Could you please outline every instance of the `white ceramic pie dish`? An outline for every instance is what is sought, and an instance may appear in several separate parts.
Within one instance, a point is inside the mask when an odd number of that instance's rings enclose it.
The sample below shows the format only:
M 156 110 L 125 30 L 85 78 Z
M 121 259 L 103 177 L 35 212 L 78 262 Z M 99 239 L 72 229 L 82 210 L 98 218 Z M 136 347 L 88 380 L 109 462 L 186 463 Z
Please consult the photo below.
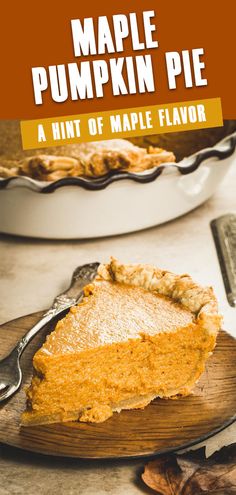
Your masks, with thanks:
M 0 179 L 0 229 L 2 233 L 43 238 L 61 239 L 89 238 L 121 234 L 143 229 L 160 224 L 180 216 L 190 211 L 211 197 L 227 172 L 236 157 L 236 131 L 212 147 L 204 149 L 175 164 L 165 164 L 155 169 L 138 174 L 133 174 L 125 172 L 111 172 L 105 177 L 99 179 L 67 178 L 51 183 L 42 182 L 25 177 L 16 177 L 5 179 Z

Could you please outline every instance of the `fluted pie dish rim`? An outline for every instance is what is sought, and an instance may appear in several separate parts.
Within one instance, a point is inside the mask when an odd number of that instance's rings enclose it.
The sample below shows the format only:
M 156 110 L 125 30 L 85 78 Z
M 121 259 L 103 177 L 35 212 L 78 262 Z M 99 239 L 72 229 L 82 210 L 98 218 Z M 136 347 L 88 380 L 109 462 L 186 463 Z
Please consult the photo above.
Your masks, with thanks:
M 236 148 L 236 132 L 231 133 L 212 147 L 205 148 L 185 158 L 179 162 L 172 161 L 158 164 L 158 166 L 138 172 L 132 171 L 132 167 L 126 170 L 110 170 L 107 174 L 100 176 L 91 178 L 82 176 L 76 177 L 66 177 L 56 180 L 47 182 L 31 178 L 25 175 L 4 178 L 0 176 L 0 190 L 9 188 L 24 187 L 39 193 L 51 193 L 61 188 L 75 186 L 90 191 L 98 191 L 103 190 L 115 182 L 119 182 L 124 180 L 141 184 L 146 184 L 154 181 L 160 177 L 167 174 L 180 176 L 183 175 L 188 175 L 196 172 L 205 161 L 215 158 L 219 162 L 230 157 L 234 152 Z M 99 145 L 99 141 L 96 143 Z

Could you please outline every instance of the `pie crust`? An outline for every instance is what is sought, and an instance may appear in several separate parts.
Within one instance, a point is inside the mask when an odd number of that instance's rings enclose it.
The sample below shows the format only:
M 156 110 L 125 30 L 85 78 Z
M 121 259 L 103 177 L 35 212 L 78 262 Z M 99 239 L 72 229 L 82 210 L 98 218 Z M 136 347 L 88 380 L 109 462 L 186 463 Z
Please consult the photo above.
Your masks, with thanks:
M 100 265 L 98 271 L 99 275 L 105 280 L 114 280 L 117 282 L 142 287 L 150 291 L 154 291 L 162 295 L 167 296 L 180 303 L 194 314 L 197 322 L 209 332 L 215 333 L 219 330 L 222 321 L 222 317 L 218 312 L 218 304 L 212 287 L 203 287 L 193 281 L 193 279 L 187 274 L 177 275 L 171 272 L 157 268 L 151 265 L 143 264 L 133 265 L 121 264 L 115 258 L 111 258 L 110 264 Z
M 66 177 L 76 177 L 80 176 L 94 178 L 106 175 L 109 171 L 116 170 L 124 170 L 132 172 L 141 172 L 160 165 L 161 163 L 174 162 L 175 158 L 173 153 L 164 150 L 160 148 L 150 146 L 148 149 L 139 147 L 126 140 L 121 139 L 79 144 L 71 148 L 72 156 L 66 156 L 43 154 L 38 154 L 15 163 L 11 163 L 10 166 L 0 166 L 0 177 L 27 176 L 37 180 L 46 181 L 54 181 Z M 70 146 L 67 147 L 69 152 Z

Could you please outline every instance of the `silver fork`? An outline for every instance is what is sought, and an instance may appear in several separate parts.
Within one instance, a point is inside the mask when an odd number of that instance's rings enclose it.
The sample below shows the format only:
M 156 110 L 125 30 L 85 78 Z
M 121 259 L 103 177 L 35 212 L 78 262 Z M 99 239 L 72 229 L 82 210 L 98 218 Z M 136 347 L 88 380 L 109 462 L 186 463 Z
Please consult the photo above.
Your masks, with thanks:
M 66 291 L 56 297 L 51 308 L 44 314 L 41 320 L 24 335 L 10 353 L 0 361 L 0 402 L 1 402 L 12 396 L 20 387 L 22 380 L 22 371 L 20 365 L 20 358 L 27 345 L 38 332 L 48 323 L 65 310 L 78 303 L 83 298 L 83 288 L 95 278 L 99 264 L 96 262 L 77 267 L 73 274 L 70 286 Z

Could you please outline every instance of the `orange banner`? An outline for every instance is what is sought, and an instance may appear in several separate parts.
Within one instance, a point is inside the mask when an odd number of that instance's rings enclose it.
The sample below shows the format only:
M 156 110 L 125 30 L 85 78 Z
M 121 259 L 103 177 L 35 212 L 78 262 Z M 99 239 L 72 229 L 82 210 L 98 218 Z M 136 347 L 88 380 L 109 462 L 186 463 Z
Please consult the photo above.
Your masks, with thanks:
M 222 9 L 219 4 L 200 0 L 194 4 L 186 0 L 167 2 L 152 0 L 129 2 L 121 0 L 117 3 L 101 0 L 95 3 L 70 0 L 61 8 L 56 1 L 41 0 L 36 15 L 34 3 L 24 0 L 14 3 L 14 9 L 11 2 L 4 2 L 2 6 L 0 35 L 2 48 L 0 106 L 1 118 L 28 119 L 39 119 L 53 116 L 74 115 L 145 106 L 159 105 L 181 101 L 200 100 L 221 96 L 224 119 L 236 119 L 235 77 L 232 76 L 235 45 L 233 35 L 235 28 L 235 2 L 227 2 Z M 90 48 L 93 54 L 81 55 L 76 38 L 76 26 L 73 40 L 72 20 L 79 20 L 83 23 L 86 18 L 92 18 L 88 31 L 94 30 Z M 103 79 L 103 86 L 95 89 L 94 80 L 85 88 L 89 95 L 77 99 L 77 93 L 82 91 L 78 81 L 70 86 L 71 81 L 81 68 L 82 62 L 87 62 L 83 69 L 86 73 L 89 68 Z M 57 67 L 63 79 L 64 92 L 53 99 L 52 88 L 56 75 L 53 67 Z M 114 37 L 114 16 L 127 17 L 127 27 L 124 23 L 122 36 Z M 122 64 L 124 84 L 120 75 L 120 86 L 126 84 L 122 95 L 115 92 L 114 86 L 118 85 L 117 75 Z M 153 81 L 147 78 L 142 82 L 143 68 L 147 69 L 152 62 Z M 103 33 L 100 37 L 100 52 L 98 46 L 98 30 L 102 25 L 109 26 L 110 31 L 106 31 L 106 41 Z M 42 86 L 42 103 L 38 94 L 38 104 L 34 90 L 35 80 Z M 143 11 L 154 11 L 155 17 L 143 19 Z M 175 80 L 168 71 L 168 65 L 174 69 Z M 145 32 L 148 21 L 151 27 Z M 125 25 L 128 33 L 123 33 Z M 108 54 L 106 46 L 111 47 Z M 166 53 L 170 54 L 166 60 Z M 63 66 L 67 71 L 63 73 Z M 34 75 L 31 68 L 35 68 Z
M 61 145 L 82 142 L 147 135 L 189 130 L 203 128 L 209 128 L 223 125 L 222 117 L 221 102 L 220 98 L 215 98 L 181 103 L 124 109 L 117 111 L 110 111 L 62 117 L 37 120 L 21 121 L 21 128 L 23 149 L 30 149 Z

